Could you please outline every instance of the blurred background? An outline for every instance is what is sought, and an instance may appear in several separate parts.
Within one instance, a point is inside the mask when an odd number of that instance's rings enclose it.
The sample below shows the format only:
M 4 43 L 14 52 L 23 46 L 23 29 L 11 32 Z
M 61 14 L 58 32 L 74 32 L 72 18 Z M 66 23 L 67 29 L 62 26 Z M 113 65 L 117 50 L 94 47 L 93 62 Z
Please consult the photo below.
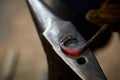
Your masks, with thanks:
M 35 26 L 33 22 L 27 6 L 25 0 L 0 0 L 0 80 L 6 80 L 3 78 L 13 71 L 9 69 L 12 67 L 15 69 L 14 78 L 14 80 L 46 80 L 47 78 L 47 72 L 48 70 L 46 57 L 45 55 L 35 28 Z M 113 32 L 112 37 L 108 43 L 109 44 L 103 47 L 104 48 L 99 49 L 94 52 L 97 58 L 99 63 L 108 79 L 109 80 L 120 80 L 120 37 L 118 34 L 118 33 Z M 14 66 L 11 66 L 12 63 Z M 14 64 L 15 62 L 16 64 L 15 66 Z
M 9 61 L 10 60 L 11 60 L 9 56 L 16 56 L 12 54 L 19 54 L 19 58 L 17 67 L 15 75 L 15 80 L 46 80 L 42 78 L 44 78 L 44 74 L 46 77 L 47 73 L 47 62 L 45 57 L 46 57 L 43 51 L 43 49 L 41 45 L 40 41 L 35 28 L 31 17 L 27 6 L 25 0 L 0 0 L 0 54 L 2 66 L 4 66 L 1 68 L 5 70 L 3 71 L 2 69 L 2 73 L 0 70 L 2 76 L 1 78 L 7 75 L 9 75 L 6 73 L 10 71 L 4 71 L 10 67 L 2 68 L 5 66 L 10 66 Z M 4 54 L 6 54 L 8 61 L 7 61 L 1 58 L 4 57 Z M 3 63 L 6 63 L 6 65 L 3 65 Z M 1 80 L 3 79 L 0 79 Z

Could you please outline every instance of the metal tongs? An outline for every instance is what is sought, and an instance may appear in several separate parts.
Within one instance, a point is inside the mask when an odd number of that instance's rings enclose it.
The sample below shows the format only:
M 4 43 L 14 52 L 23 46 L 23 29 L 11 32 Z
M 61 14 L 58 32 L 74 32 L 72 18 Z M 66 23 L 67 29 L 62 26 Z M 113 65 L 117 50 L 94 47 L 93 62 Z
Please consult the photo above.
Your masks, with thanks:
M 44 36 L 44 37 L 49 43 L 52 47 L 53 49 L 56 53 L 71 69 L 83 80 L 107 80 L 97 61 L 95 57 L 92 52 L 88 49 L 89 45 L 95 40 L 89 40 L 86 44 L 86 42 L 82 36 L 76 29 L 73 24 L 69 21 L 66 21 L 56 16 L 49 8 L 49 7 L 45 5 L 45 3 L 41 0 L 27 0 L 33 18 L 35 23 L 36 23 L 36 27 L 39 34 L 39 36 Z M 98 36 L 101 32 L 102 31 L 104 31 L 107 27 L 107 25 L 103 25 L 106 26 L 102 28 L 100 32 L 96 33 L 96 35 L 92 38 L 90 39 L 93 39 Z

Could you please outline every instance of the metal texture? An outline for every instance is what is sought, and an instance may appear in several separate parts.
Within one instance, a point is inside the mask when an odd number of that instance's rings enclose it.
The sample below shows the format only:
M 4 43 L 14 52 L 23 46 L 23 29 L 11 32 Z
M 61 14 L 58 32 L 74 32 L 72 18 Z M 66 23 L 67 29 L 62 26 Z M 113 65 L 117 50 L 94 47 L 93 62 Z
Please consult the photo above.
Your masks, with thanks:
M 80 59 L 76 59 L 70 58 L 71 57 L 65 55 L 63 51 L 61 49 L 60 45 L 62 40 L 67 37 L 71 36 L 75 38 L 77 41 L 77 43 L 72 42 L 74 43 L 71 44 L 75 44 L 77 45 L 72 45 L 72 48 L 79 49 L 84 43 L 85 45 L 85 41 L 84 39 L 78 31 L 77 31 L 72 23 L 68 21 L 65 21 L 55 16 L 43 2 L 39 0 L 28 0 L 28 3 L 31 9 L 32 13 L 36 19 L 34 19 L 36 23 L 37 20 L 37 25 L 39 25 L 39 27 L 37 27 L 37 29 L 39 33 L 39 35 L 43 35 L 48 42 L 49 42 L 56 53 L 74 72 L 81 78 L 84 80 L 107 80 L 100 67 L 96 59 L 92 53 L 89 49 L 84 52 L 79 58 Z M 70 48 L 69 44 L 67 44 L 69 48 Z M 41 24 L 41 28 L 40 26 Z

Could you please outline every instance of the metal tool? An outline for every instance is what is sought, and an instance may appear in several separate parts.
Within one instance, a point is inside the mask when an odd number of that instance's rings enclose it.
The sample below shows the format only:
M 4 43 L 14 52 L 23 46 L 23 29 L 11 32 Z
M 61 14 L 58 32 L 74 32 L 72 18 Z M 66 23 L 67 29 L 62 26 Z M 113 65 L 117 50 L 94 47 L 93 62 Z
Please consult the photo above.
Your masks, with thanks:
M 49 8 L 45 3 L 40 0 L 28 0 L 28 4 L 34 20 L 36 25 L 37 30 L 39 34 L 40 38 L 44 38 L 44 40 L 47 40 L 51 46 L 47 46 L 50 47 L 52 46 L 52 47 L 56 54 L 72 69 L 79 77 L 79 79 L 81 78 L 83 80 L 107 80 L 98 63 L 95 57 L 89 49 L 85 50 L 84 53 L 79 56 L 80 57 L 76 59 L 70 58 L 75 56 L 74 55 L 70 56 L 65 54 L 70 54 L 75 52 L 79 50 L 83 44 L 87 43 L 86 42 L 80 33 L 76 30 L 74 26 L 71 22 L 63 20 L 62 19 L 57 17 Z M 60 63 L 55 61 L 51 62 L 49 60 L 50 57 L 48 56 L 48 64 L 51 64 L 55 62 L 56 64 L 52 65 L 62 66 L 61 65 Z M 57 80 L 74 80 L 69 78 L 71 78 L 71 76 L 70 76 L 67 78 L 61 78 Z M 48 55 L 53 55 L 55 54 L 52 54 L 47 47 L 43 47 L 47 49 L 49 50 L 46 50 L 49 53 L 45 53 Z M 53 76 L 51 80 L 56 80 L 58 79 L 54 77 Z M 66 53 L 66 49 L 69 49 L 72 50 Z M 55 77 L 58 74 L 53 73 Z M 66 73 L 66 76 L 70 74 L 72 73 Z M 56 69 L 58 67 L 54 67 L 55 71 Z M 57 57 L 51 57 L 54 58 L 59 58 Z M 64 72 L 61 72 L 64 74 L 65 70 Z M 44 45 L 46 46 L 49 44 Z M 63 65 L 62 69 L 64 67 Z M 53 59 L 56 60 L 58 59 Z M 74 76 L 73 77 L 75 80 Z M 78 78 L 76 79 L 78 80 Z

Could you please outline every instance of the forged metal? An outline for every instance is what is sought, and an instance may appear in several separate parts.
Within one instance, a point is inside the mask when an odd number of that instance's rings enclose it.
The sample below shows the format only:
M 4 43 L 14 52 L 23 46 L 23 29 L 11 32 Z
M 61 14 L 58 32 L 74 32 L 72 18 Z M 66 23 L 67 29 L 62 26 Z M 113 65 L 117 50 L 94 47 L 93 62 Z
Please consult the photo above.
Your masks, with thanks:
M 80 55 L 79 59 L 75 59 L 71 58 L 67 55 L 65 55 L 64 51 L 61 50 L 61 46 L 60 45 L 62 40 L 66 38 L 64 37 L 68 37 L 70 36 L 74 37 L 77 42 L 75 40 L 75 42 L 73 41 L 69 43 L 64 46 L 65 47 L 67 46 L 68 48 L 77 50 L 78 49 L 84 44 L 85 44 L 85 41 L 81 34 L 77 31 L 72 23 L 68 21 L 63 20 L 54 15 L 50 10 L 42 1 L 43 0 L 28 0 L 28 3 L 36 25 L 37 31 L 38 29 L 39 36 L 44 36 L 44 37 L 50 44 L 56 53 L 71 69 L 83 80 L 107 80 L 100 67 L 96 59 L 90 50 L 88 49 L 82 54 Z M 75 79 L 73 75 L 73 77 L 72 79 L 68 78 L 62 79 L 57 79 L 60 80 L 71 80 Z M 52 55 L 50 51 L 48 50 L 47 49 L 48 54 L 47 52 L 46 55 Z M 61 66 L 61 65 L 58 61 L 56 65 L 55 63 L 54 65 Z M 66 73 L 65 77 L 66 76 L 73 73 Z M 50 64 L 50 59 L 48 59 L 48 64 Z M 56 78 L 52 77 L 53 79 L 50 80 L 56 80 Z M 54 67 L 59 69 L 61 67 Z M 54 73 L 54 76 L 58 75 Z M 49 58 L 51 57 L 47 56 L 47 58 Z M 51 58 L 56 58 L 57 57 L 53 57 Z M 44 46 L 46 46 L 49 44 L 45 43 L 48 44 Z M 66 72 L 64 71 L 65 72 L 60 72 L 62 73 Z M 69 39 L 70 38 L 66 39 L 69 40 Z M 55 61 L 51 62 L 54 63 L 54 62 Z M 77 80 L 79 79 L 77 78 L 76 78 Z M 67 76 L 70 77 L 72 76 Z

